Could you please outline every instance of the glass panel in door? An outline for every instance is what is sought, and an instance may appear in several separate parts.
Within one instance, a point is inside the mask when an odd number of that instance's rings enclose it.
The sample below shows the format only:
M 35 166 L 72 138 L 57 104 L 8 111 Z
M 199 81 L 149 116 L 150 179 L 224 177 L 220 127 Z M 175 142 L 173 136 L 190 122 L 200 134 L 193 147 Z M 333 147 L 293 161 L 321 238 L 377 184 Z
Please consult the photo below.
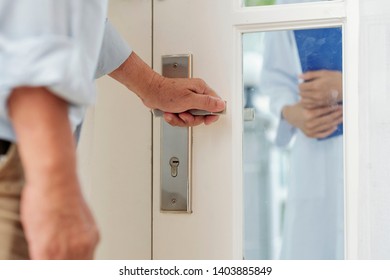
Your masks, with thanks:
M 243 151 L 244 197 L 244 259 L 344 259 L 344 189 L 343 166 L 343 106 L 342 31 L 341 27 L 249 33 L 243 35 L 243 87 L 244 101 L 243 107 L 244 119 Z

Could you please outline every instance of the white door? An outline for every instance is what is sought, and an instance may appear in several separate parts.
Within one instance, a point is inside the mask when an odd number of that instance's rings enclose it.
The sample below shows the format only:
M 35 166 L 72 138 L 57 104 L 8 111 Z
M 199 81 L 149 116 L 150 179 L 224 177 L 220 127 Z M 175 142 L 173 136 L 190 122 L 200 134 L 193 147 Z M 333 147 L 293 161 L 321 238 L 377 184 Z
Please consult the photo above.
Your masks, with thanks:
M 357 119 L 357 96 L 350 93 L 357 91 L 356 81 L 357 69 L 351 62 L 358 58 L 355 46 L 357 41 L 358 1 L 294 1 L 308 3 L 251 7 L 244 7 L 244 1 L 248 4 L 263 1 L 219 0 L 155 0 L 154 5 L 154 42 L 153 46 L 154 70 L 162 72 L 161 59 L 162 55 L 193 54 L 193 77 L 202 77 L 227 103 L 227 114 L 211 126 L 201 126 L 193 129 L 192 198 L 192 214 L 173 214 L 160 211 L 160 141 L 160 119 L 154 119 L 153 148 L 154 167 L 153 176 L 153 259 L 245 259 L 249 244 L 245 231 L 252 231 L 246 223 L 244 173 L 245 163 L 243 159 L 245 147 L 242 135 L 246 128 L 243 119 L 250 118 L 251 110 L 244 111 L 243 55 L 244 35 L 248 33 L 267 31 L 276 31 L 307 28 L 339 27 L 343 29 L 344 99 L 344 114 L 345 132 L 349 137 L 344 137 L 346 150 L 339 149 L 341 162 L 344 154 L 345 166 L 338 166 L 347 186 L 347 193 L 344 201 L 341 188 L 341 208 L 345 207 L 346 213 L 341 209 L 339 230 L 344 234 L 343 225 L 344 214 L 347 216 L 345 230 L 347 237 L 344 250 L 344 237 L 339 240 L 339 257 L 357 257 L 356 252 L 357 247 L 355 225 L 357 210 L 356 197 L 347 195 L 356 191 L 358 145 L 352 139 L 357 139 L 358 131 L 356 122 L 348 122 Z M 266 231 L 273 235 L 278 225 L 270 222 L 267 227 L 257 226 L 259 235 Z M 280 206 L 276 205 L 273 213 L 280 216 L 280 210 L 283 206 L 283 193 L 279 192 Z M 269 249 L 276 251 L 280 245 L 278 240 L 271 236 L 274 248 Z M 269 151 L 259 150 L 260 154 Z M 266 257 L 274 258 L 272 254 Z M 258 220 L 265 219 L 258 216 Z
M 98 248 L 96 258 L 101 259 L 151 259 L 151 160 L 152 156 L 151 127 L 151 115 L 136 95 L 130 92 L 123 86 L 107 76 L 97 80 L 98 92 L 96 105 L 89 110 L 83 126 L 81 138 L 78 147 L 80 172 L 87 198 L 99 226 L 101 234 L 101 241 Z M 108 19 L 132 48 L 145 62 L 151 65 L 152 59 L 152 0 L 134 0 L 128 1 L 110 0 Z
M 193 53 L 193 77 L 203 77 L 227 102 L 227 115 L 223 116 L 218 123 L 208 126 L 202 126 L 193 128 L 192 197 L 192 214 L 173 214 L 160 212 L 160 179 L 159 175 L 160 165 L 158 161 L 161 149 L 159 145 L 160 131 L 159 119 L 154 120 L 154 156 L 154 160 L 153 259 L 230 259 L 239 258 L 241 254 L 240 242 L 235 242 L 241 239 L 241 171 L 241 148 L 240 115 L 241 110 L 240 85 L 234 74 L 239 64 L 235 65 L 235 55 L 234 33 L 231 23 L 231 1 L 222 0 L 212 1 L 187 0 L 181 1 L 168 0 L 166 1 L 154 1 L 154 69 L 161 72 L 161 59 L 162 55 L 186 54 Z M 232 93 L 238 88 L 237 94 Z

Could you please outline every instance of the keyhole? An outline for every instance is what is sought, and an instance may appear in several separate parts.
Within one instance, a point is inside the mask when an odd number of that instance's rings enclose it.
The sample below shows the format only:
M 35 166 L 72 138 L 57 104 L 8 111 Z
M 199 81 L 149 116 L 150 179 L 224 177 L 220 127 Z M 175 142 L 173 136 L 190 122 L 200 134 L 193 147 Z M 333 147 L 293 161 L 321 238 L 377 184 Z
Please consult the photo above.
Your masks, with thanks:
M 172 177 L 176 177 L 178 174 L 179 159 L 176 157 L 172 157 L 169 162 L 169 163 L 171 167 L 171 175 Z

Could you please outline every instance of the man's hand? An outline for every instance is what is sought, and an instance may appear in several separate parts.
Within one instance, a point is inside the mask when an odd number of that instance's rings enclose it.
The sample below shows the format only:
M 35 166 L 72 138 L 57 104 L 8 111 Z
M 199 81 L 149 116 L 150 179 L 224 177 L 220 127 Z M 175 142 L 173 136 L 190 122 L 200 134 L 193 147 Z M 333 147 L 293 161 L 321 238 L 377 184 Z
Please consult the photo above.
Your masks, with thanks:
M 144 100 L 144 104 L 150 108 L 158 108 L 166 112 L 164 115 L 165 120 L 172 125 L 179 126 L 194 126 L 204 123 L 207 125 L 218 120 L 218 116 L 194 116 L 184 111 L 191 109 L 199 109 L 214 112 L 222 111 L 225 107 L 225 102 L 219 98 L 217 94 L 201 79 L 177 79 L 165 78 L 155 73 L 155 77 L 151 85 L 151 92 L 158 92 L 158 95 L 151 95 L 152 98 L 146 99 Z
M 337 125 L 343 121 L 343 114 L 341 106 L 333 106 L 319 107 L 311 109 L 306 108 L 303 104 L 299 102 L 293 105 L 284 107 L 282 112 L 283 116 L 290 124 L 299 129 L 308 137 L 313 138 L 324 138 L 330 135 L 337 129 Z
M 319 70 L 321 71 L 316 71 L 306 72 L 299 77 L 305 81 L 299 85 L 301 100 L 302 104 L 307 108 L 313 108 L 323 106 L 331 106 L 336 104 L 342 101 L 342 73 L 338 71 Z
M 50 182 L 50 175 L 46 174 L 48 180 L 39 185 L 27 184 L 23 192 L 21 208 L 22 218 L 22 222 L 26 235 L 29 247 L 30 257 L 33 259 L 93 259 L 94 255 L 94 251 L 99 239 L 98 231 L 93 218 L 80 192 L 80 187 L 77 180 L 71 179 L 63 180 L 63 182 Z
M 63 100 L 57 97 L 45 88 L 34 88 L 25 87 L 15 89 L 9 98 L 8 107 L 11 120 L 16 133 L 21 158 L 25 173 L 26 185 L 22 193 L 21 208 L 21 219 L 28 243 L 31 259 L 91 259 L 99 238 L 98 231 L 93 218 L 82 196 L 76 172 L 76 156 L 74 139 L 68 117 L 68 104 Z
M 214 112 L 224 111 L 225 107 L 225 102 L 219 98 L 217 94 L 201 79 L 173 79 L 163 77 L 154 71 L 147 65 L 133 52 L 127 60 L 117 69 L 109 75 L 123 84 L 138 95 L 146 106 L 152 109 L 159 109 L 165 112 L 164 119 L 172 125 L 181 126 L 192 126 L 204 123 L 209 124 L 217 120 L 219 116 L 193 116 L 185 111 L 192 109 L 199 109 Z

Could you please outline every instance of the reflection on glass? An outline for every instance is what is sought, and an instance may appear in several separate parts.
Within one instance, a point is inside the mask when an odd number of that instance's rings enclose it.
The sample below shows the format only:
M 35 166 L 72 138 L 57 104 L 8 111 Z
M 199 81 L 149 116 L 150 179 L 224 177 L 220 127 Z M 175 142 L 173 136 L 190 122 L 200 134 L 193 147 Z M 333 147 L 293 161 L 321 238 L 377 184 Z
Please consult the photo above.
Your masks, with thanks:
M 344 258 L 343 167 L 342 84 L 342 35 L 341 28 L 321 28 L 304 30 L 250 33 L 243 35 L 244 128 L 243 146 L 244 178 L 244 259 L 340 259 Z
M 331 0 L 244 0 L 243 4 L 244 4 L 245 7 L 256 6 L 272 5 L 277 4 L 286 4 L 301 3 L 312 2 L 329 1 L 333 1 Z

